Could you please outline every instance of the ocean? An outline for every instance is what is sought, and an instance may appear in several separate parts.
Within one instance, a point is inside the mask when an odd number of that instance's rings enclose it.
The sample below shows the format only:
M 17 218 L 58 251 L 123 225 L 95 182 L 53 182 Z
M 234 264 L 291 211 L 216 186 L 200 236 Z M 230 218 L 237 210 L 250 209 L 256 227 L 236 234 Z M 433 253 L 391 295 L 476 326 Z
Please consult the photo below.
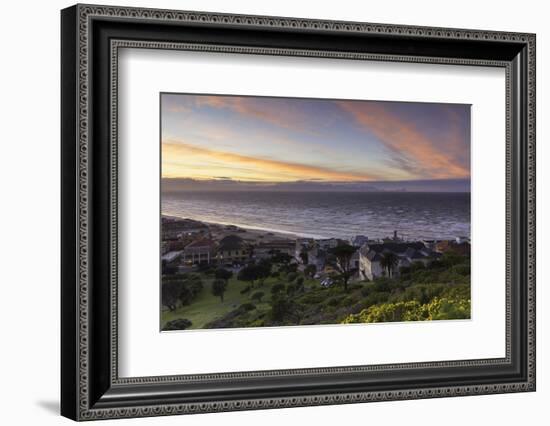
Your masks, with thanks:
M 331 192 L 207 191 L 181 191 L 162 194 L 162 213 L 167 215 L 270 231 L 289 233 L 312 238 L 347 238 L 363 234 L 372 240 L 392 236 L 397 230 L 398 236 L 408 240 L 431 239 L 450 239 L 459 236 L 470 236 L 470 193 L 360 192 Z

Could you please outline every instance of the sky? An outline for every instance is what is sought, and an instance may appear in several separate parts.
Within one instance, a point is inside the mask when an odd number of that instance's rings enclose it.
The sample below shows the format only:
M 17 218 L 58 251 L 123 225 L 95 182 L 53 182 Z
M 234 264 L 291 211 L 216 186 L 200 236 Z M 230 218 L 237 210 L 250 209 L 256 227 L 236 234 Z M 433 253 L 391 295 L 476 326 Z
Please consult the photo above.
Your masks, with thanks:
M 172 94 L 162 93 L 161 102 L 162 177 L 205 182 L 237 182 L 249 185 L 271 185 L 299 183 L 344 187 L 379 182 L 432 182 L 431 188 L 445 190 L 446 182 L 462 182 L 469 189 L 470 171 L 470 105 L 291 98 Z

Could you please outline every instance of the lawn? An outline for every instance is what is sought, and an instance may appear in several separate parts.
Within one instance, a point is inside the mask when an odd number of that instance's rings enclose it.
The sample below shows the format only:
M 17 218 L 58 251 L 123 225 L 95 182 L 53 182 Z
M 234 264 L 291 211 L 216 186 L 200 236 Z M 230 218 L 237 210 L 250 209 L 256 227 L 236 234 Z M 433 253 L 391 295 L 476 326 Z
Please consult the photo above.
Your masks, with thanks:
M 177 319 L 188 319 L 193 323 L 188 329 L 199 329 L 204 327 L 208 323 L 223 316 L 233 310 L 237 308 L 244 303 L 252 302 L 256 305 L 258 310 L 265 310 L 269 309 L 269 302 L 271 295 L 271 286 L 277 283 L 285 281 L 278 278 L 270 277 L 266 279 L 263 286 L 256 282 L 255 287 L 245 294 L 239 293 L 245 288 L 250 285 L 250 283 L 238 280 L 234 277 L 230 279 L 224 297 L 224 302 L 221 302 L 220 297 L 212 295 L 211 287 L 213 278 L 200 273 L 204 287 L 191 304 L 180 307 L 173 311 L 163 309 L 161 317 L 162 323 L 162 327 L 169 321 Z M 260 304 L 253 302 L 249 297 L 257 291 L 261 291 L 265 294 Z M 306 285 L 313 285 L 314 281 L 307 280 Z

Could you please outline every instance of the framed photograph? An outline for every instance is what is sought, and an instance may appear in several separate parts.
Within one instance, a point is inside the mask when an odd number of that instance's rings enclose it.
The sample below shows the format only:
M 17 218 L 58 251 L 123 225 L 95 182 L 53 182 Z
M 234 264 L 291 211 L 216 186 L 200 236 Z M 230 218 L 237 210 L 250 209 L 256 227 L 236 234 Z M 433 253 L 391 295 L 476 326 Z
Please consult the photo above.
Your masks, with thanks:
M 535 391 L 535 34 L 531 34 L 86 5 L 77 5 L 61 11 L 62 85 L 62 371 L 61 412 L 73 420 L 85 420 Z

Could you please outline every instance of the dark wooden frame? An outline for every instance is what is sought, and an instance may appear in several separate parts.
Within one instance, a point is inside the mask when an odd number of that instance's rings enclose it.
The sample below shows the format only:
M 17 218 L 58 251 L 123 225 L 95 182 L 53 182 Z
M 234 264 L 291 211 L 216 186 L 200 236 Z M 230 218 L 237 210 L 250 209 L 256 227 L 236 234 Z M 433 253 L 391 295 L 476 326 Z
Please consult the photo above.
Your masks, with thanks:
M 84 5 L 76 5 L 61 12 L 62 84 L 61 150 L 62 170 L 62 275 L 61 302 L 62 338 L 61 413 L 76 420 L 283 407 L 525 391 L 535 391 L 535 35 L 528 34 L 252 16 Z M 117 191 L 116 158 L 116 54 L 119 47 L 208 50 L 277 55 L 328 57 L 355 60 L 377 60 L 495 66 L 505 68 L 507 77 L 507 212 L 507 349 L 506 358 L 374 366 L 353 366 L 187 376 L 119 378 L 117 373 L 116 212 Z

